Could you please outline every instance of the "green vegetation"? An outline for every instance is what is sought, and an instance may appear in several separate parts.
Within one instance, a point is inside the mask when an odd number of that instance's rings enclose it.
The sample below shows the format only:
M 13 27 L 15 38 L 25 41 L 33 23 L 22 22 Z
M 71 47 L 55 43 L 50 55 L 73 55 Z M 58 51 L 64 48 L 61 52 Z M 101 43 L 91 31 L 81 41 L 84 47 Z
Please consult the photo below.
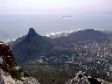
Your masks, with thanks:
M 68 65 L 64 64 L 66 65 L 61 64 L 57 65 L 59 64 L 53 66 L 51 63 L 51 65 L 49 64 L 50 65 L 46 64 L 32 63 L 27 63 L 29 64 L 25 64 L 25 65 L 21 67 L 24 69 L 27 71 L 28 71 L 29 75 L 30 73 L 31 75 L 39 80 L 41 84 L 63 84 L 67 81 L 69 80 L 67 79 L 74 77 L 75 75 L 75 73 Z

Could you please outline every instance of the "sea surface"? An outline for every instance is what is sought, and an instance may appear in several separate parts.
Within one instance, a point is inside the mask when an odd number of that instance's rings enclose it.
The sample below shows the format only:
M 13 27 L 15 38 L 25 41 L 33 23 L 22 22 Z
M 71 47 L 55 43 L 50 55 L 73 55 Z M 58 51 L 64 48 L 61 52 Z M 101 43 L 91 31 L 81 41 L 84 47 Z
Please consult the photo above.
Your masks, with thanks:
M 39 34 L 44 35 L 48 33 L 55 32 L 63 31 L 67 31 L 81 29 L 99 29 L 112 30 L 112 15 L 110 14 L 75 14 L 77 15 L 73 14 L 75 15 L 0 15 L 0 39 L 15 38 L 20 37 L 18 36 L 22 36 L 26 34 L 27 34 L 29 28 L 31 27 L 35 28 L 35 29 Z

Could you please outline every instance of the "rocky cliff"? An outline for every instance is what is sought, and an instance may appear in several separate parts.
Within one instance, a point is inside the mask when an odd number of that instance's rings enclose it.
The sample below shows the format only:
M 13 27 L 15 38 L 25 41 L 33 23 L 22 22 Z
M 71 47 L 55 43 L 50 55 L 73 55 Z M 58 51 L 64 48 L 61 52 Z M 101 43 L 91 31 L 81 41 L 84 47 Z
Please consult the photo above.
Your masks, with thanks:
M 17 65 L 14 59 L 14 57 L 12 53 L 12 52 L 7 44 L 0 42 L 0 84 L 39 84 L 39 83 L 36 79 L 31 77 L 18 66 Z

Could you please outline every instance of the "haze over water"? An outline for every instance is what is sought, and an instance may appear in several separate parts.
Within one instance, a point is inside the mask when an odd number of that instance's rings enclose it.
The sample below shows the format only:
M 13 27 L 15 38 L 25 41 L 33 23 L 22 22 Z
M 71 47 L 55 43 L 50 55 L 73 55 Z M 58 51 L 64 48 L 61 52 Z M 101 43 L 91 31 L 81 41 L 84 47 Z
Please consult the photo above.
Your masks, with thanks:
M 68 15 L 70 16 L 66 15 L 0 15 L 0 29 L 1 34 L 5 34 L 5 35 L 10 37 L 13 38 L 27 34 L 29 28 L 31 27 L 35 28 L 37 32 L 43 35 L 44 35 L 51 32 L 68 31 L 72 30 L 83 29 L 99 29 L 112 30 L 112 15 L 110 14 L 78 14 L 74 15 Z
M 111 25 L 112 19 L 112 0 L 10 0 L 12 1 L 6 0 L 0 0 L 0 39 L 3 38 L 15 38 L 26 34 L 27 33 L 29 28 L 31 27 L 35 28 L 37 32 L 43 35 L 44 35 L 47 33 L 53 32 L 66 31 L 80 29 L 86 29 L 90 28 L 97 29 L 102 29 L 111 30 L 112 24 Z

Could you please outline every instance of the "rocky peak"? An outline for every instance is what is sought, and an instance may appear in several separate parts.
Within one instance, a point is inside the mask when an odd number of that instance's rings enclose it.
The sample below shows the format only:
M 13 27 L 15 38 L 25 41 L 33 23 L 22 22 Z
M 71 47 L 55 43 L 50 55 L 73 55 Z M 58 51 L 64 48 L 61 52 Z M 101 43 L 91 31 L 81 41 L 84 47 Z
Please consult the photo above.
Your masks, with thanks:
M 41 37 L 41 35 L 37 34 L 34 28 L 30 28 L 27 35 L 26 36 L 26 41 L 31 41 L 31 40 L 36 38 L 40 39 Z
M 28 36 L 33 36 L 37 35 L 37 34 L 34 28 L 30 28 L 28 32 Z

